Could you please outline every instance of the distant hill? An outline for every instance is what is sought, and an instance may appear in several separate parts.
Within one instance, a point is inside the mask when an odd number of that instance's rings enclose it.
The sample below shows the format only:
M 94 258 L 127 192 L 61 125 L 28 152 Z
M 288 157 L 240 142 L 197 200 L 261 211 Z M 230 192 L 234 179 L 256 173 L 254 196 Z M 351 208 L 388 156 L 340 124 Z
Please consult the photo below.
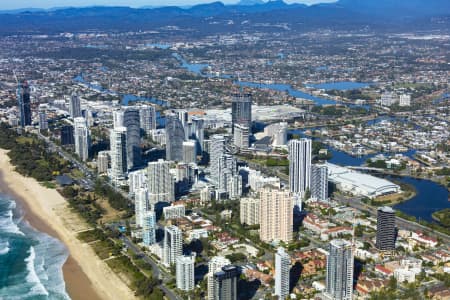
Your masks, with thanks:
M 260 5 L 265 3 L 264 1 L 260 0 L 241 0 L 241 1 L 237 3 L 237 5 L 242 6 L 247 6 Z
M 25 12 L 34 12 L 45 11 L 45 9 L 35 8 L 23 8 L 19 9 L 5 10 L 0 10 L 0 14 L 17 14 Z
M 190 34 L 210 34 L 243 30 L 249 31 L 256 30 L 256 24 L 287 24 L 291 30 L 309 30 L 317 28 L 348 29 L 373 28 L 381 30 L 445 29 L 450 28 L 450 0 L 340 0 L 335 3 L 321 4 L 309 6 L 301 4 L 288 4 L 280 0 L 264 2 L 260 0 L 243 0 L 237 4 L 228 5 L 218 2 L 197 5 L 187 8 L 182 8 L 173 6 L 152 8 L 106 7 L 67 8 L 47 10 L 33 9 L 27 9 L 10 12 L 0 12 L 0 34 L 7 34 L 20 32 L 27 33 L 49 33 L 71 31 L 69 32 L 100 30 L 126 31 L 131 30 L 151 30 L 166 26 L 177 26 L 181 28 L 190 28 Z M 268 26 L 263 27 L 259 26 L 258 30 L 272 31 L 277 30 L 285 30 L 280 27 Z

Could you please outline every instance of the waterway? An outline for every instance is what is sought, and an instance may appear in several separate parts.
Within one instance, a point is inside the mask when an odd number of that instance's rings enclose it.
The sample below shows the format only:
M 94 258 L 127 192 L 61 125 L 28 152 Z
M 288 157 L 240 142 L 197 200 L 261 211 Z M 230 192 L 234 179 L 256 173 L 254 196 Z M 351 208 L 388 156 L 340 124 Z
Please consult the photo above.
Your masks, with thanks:
M 301 98 L 313 101 L 317 105 L 336 104 L 336 101 L 312 95 L 308 93 L 298 90 L 294 89 L 291 85 L 278 83 L 268 84 L 252 82 L 242 81 L 234 81 L 234 85 L 235 84 L 242 87 L 247 87 L 263 89 L 268 89 L 277 91 L 286 92 L 291 96 L 298 98 Z M 208 64 L 194 63 L 190 63 L 185 60 L 180 54 L 174 52 L 173 57 L 175 58 L 180 62 L 182 67 L 188 71 L 196 74 L 203 77 L 217 77 L 221 78 L 230 79 L 234 78 L 233 75 L 227 74 L 221 74 L 218 76 L 211 74 L 203 72 L 209 66 Z M 365 86 L 367 84 L 361 83 Z
M 307 87 L 311 87 L 316 89 L 331 90 L 338 90 L 342 91 L 349 90 L 360 89 L 369 87 L 373 84 L 369 83 L 361 82 L 343 81 L 339 81 L 341 82 L 331 82 L 316 84 L 306 84 Z
M 250 82 L 240 81 L 233 82 L 238 85 L 243 87 L 247 87 L 263 89 L 267 89 L 284 92 L 288 93 L 289 95 L 297 98 L 301 98 L 313 101 L 317 105 L 336 104 L 336 101 L 328 99 L 315 96 L 299 90 L 294 89 L 291 85 L 287 84 L 281 84 L 277 83 L 269 84 Z
M 416 190 L 416 195 L 410 200 L 395 205 L 394 208 L 407 214 L 415 217 L 419 220 L 424 220 L 428 222 L 437 222 L 432 219 L 432 213 L 446 208 L 450 208 L 450 201 L 448 201 L 449 193 L 445 187 L 430 180 L 420 179 L 409 177 L 397 177 L 387 176 L 386 179 L 393 179 L 414 186 Z

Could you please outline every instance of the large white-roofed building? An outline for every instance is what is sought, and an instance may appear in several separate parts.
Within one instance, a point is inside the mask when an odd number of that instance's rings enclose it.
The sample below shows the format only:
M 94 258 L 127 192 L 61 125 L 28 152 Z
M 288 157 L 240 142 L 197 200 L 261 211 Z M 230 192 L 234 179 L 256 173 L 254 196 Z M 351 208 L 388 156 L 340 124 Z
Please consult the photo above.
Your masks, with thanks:
M 340 190 L 360 196 L 365 196 L 371 198 L 386 194 L 396 193 L 400 191 L 400 186 L 385 179 L 352 170 L 348 168 L 329 163 L 327 163 L 328 171 L 328 180 L 334 184 Z

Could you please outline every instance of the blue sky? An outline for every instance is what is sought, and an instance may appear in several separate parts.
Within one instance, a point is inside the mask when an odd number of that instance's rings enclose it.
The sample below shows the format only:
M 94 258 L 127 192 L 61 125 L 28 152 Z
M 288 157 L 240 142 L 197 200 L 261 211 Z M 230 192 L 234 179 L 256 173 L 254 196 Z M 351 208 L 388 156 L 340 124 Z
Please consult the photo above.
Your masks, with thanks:
M 148 5 L 155 6 L 177 5 L 184 6 L 202 3 L 209 3 L 217 0 L 16 0 L 12 1 L 4 0 L 0 0 L 0 9 L 34 8 L 46 8 L 70 6 L 90 6 L 94 5 L 123 6 L 139 7 Z M 337 0 L 285 0 L 285 2 L 290 3 L 296 2 L 300 3 L 311 4 L 322 2 L 334 2 Z M 228 4 L 238 3 L 238 0 L 221 0 L 221 2 Z

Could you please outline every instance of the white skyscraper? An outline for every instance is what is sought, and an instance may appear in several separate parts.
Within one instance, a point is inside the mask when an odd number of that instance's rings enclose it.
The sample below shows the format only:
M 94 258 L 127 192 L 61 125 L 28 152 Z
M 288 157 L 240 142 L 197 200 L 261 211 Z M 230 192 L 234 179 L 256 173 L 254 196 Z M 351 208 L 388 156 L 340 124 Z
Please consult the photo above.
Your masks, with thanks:
M 150 203 L 153 205 L 159 202 L 172 202 L 174 199 L 174 181 L 172 176 L 170 172 L 170 162 L 162 159 L 157 160 L 159 161 L 148 163 L 148 187 L 149 191 Z
M 89 145 L 90 141 L 89 130 L 87 126 L 85 118 L 81 117 L 78 117 L 74 119 L 74 131 L 75 149 L 75 153 L 79 156 L 82 161 L 87 161 L 87 160 L 89 156 Z
M 119 127 L 123 127 L 124 125 L 124 111 L 120 109 L 113 111 L 113 127 L 115 128 Z
M 316 164 L 311 166 L 311 198 L 321 201 L 326 201 L 328 198 L 328 169 L 326 164 Z
M 273 137 L 272 138 L 272 144 L 275 146 L 280 146 L 285 145 L 287 144 L 287 140 L 288 124 L 285 122 L 279 122 L 281 123 L 277 123 L 269 125 L 264 128 L 264 131 L 265 135 Z
M 279 297 L 279 299 L 284 300 L 289 295 L 290 279 L 290 266 L 291 262 L 289 254 L 285 252 L 284 248 L 280 247 L 275 255 L 275 295 Z
M 147 188 L 148 184 L 147 173 L 149 172 L 145 169 L 135 171 L 131 172 L 128 173 L 128 177 L 129 193 L 132 197 L 138 189 L 143 188 Z
M 196 144 L 195 140 L 189 140 L 183 142 L 183 162 L 186 163 L 196 163 L 197 159 L 196 158 L 197 153 L 196 148 Z
M 403 107 L 407 106 L 410 106 L 411 104 L 411 95 L 407 94 L 402 94 L 401 96 L 400 94 L 399 101 L 399 106 Z
M 146 211 L 143 216 L 142 232 L 142 236 L 144 245 L 148 246 L 152 245 L 156 243 L 156 236 L 155 232 L 156 226 L 156 216 L 154 211 Z
M 163 257 L 163 264 L 167 266 L 176 263 L 176 258 L 182 255 L 182 250 L 183 242 L 182 231 L 176 226 L 173 225 L 165 227 L 164 234 Z
M 223 154 L 219 159 L 219 167 L 218 171 L 219 171 L 218 183 L 217 187 L 220 192 L 230 192 L 233 176 L 236 175 L 237 169 L 236 161 L 233 155 L 229 154 Z
M 260 199 L 258 198 L 241 198 L 240 201 L 240 220 L 241 224 L 251 225 L 255 225 L 260 223 Z
M 228 190 L 228 195 L 230 199 L 235 199 L 239 198 L 242 194 L 242 176 L 237 174 L 231 177 L 227 186 Z
M 151 211 L 151 207 L 149 203 L 148 190 L 147 188 L 140 188 L 135 191 L 135 197 L 134 195 L 135 203 L 135 207 L 136 227 L 142 228 L 144 225 L 144 218 L 146 214 L 150 209 Z
M 140 128 L 148 135 L 150 135 L 152 130 L 156 130 L 156 112 L 154 107 L 149 105 L 141 105 L 140 107 L 139 105 L 140 124 Z
M 215 256 L 210 259 L 208 266 L 207 282 L 208 290 L 208 295 L 207 299 L 210 300 L 215 300 L 214 297 L 214 280 L 213 276 L 215 272 L 220 271 L 223 267 L 231 264 L 230 260 L 224 257 L 220 256 Z
M 94 115 L 94 111 L 90 109 L 86 109 L 85 111 L 85 115 L 86 121 L 89 127 L 95 126 L 94 125 L 95 118 Z
M 234 124 L 234 128 L 233 141 L 235 146 L 240 149 L 245 149 L 249 148 L 249 140 L 250 130 L 248 126 L 241 124 Z
M 70 117 L 72 117 L 74 119 L 82 116 L 81 110 L 81 106 L 80 99 L 77 94 L 73 93 L 70 98 L 69 101 L 69 111 Z
M 303 138 L 298 140 L 291 140 L 289 143 L 289 179 L 290 191 L 295 194 L 300 195 L 300 197 L 303 197 L 306 190 L 310 188 L 311 176 L 311 163 L 312 141 L 309 139 Z M 296 205 L 301 206 L 300 203 L 293 203 Z
M 151 131 L 151 136 L 152 140 L 158 144 L 163 146 L 166 145 L 166 136 L 165 129 L 157 129 Z
M 203 205 L 210 202 L 211 200 L 211 192 L 207 186 L 200 191 L 200 200 Z
M 184 255 L 176 257 L 176 284 L 178 289 L 185 291 L 189 291 L 194 289 L 194 281 L 195 255 L 183 256 Z
M 353 252 L 351 243 L 344 240 L 338 239 L 330 241 L 327 259 L 326 282 L 326 290 L 325 295 L 328 299 L 337 300 L 352 300 L 353 280 Z
M 97 159 L 97 172 L 100 174 L 106 174 L 109 167 L 109 152 L 111 151 L 99 151 Z
M 223 135 L 214 135 L 211 137 L 210 162 L 210 176 L 212 181 L 216 183 L 220 182 L 219 181 L 220 175 L 220 169 L 219 164 L 222 157 L 225 153 L 225 139 Z
M 398 101 L 397 95 L 392 92 L 384 92 L 381 96 L 379 102 L 381 106 L 390 106 L 394 104 Z
M 183 109 L 177 109 L 175 113 L 178 119 L 181 121 L 183 128 L 186 127 L 187 124 L 189 120 L 189 115 L 187 110 Z
M 111 177 L 113 181 L 117 181 L 126 177 L 127 169 L 127 131 L 125 127 L 116 127 L 110 131 L 110 144 L 111 166 Z
M 170 206 L 167 206 L 163 208 L 164 221 L 165 220 L 181 218 L 185 216 L 185 206 L 183 205 L 174 205 Z

